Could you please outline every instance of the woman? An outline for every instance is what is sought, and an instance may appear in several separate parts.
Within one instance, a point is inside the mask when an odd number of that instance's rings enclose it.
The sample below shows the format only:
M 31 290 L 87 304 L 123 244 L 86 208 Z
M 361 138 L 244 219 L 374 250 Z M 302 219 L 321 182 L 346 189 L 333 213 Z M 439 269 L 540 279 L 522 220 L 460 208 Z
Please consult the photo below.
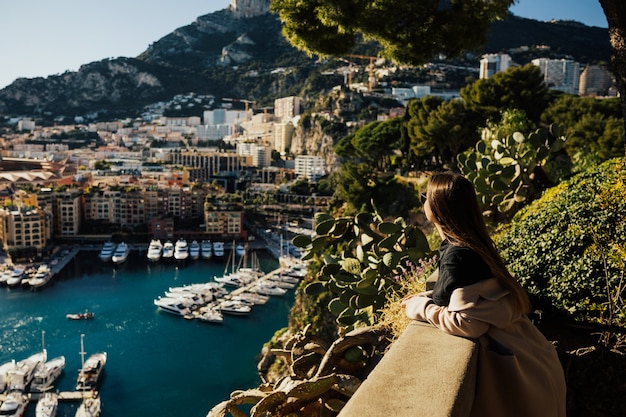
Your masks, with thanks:
M 426 218 L 434 224 L 443 241 L 440 250 L 438 278 L 432 291 L 406 297 L 402 302 L 408 318 L 429 322 L 447 333 L 476 340 L 479 348 L 476 388 L 471 417 L 565 417 L 566 390 L 564 374 L 555 349 L 525 315 L 531 310 L 528 295 L 506 268 L 487 232 L 472 184 L 461 175 L 450 173 L 436 173 L 429 180 L 424 207 Z

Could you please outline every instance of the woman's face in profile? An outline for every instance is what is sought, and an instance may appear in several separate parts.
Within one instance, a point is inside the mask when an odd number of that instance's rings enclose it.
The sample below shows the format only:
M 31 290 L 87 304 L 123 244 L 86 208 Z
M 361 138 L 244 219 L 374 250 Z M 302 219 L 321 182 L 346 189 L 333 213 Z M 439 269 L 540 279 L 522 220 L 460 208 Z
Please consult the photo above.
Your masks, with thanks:
M 427 198 L 423 205 L 424 210 L 427 220 L 431 222 L 432 223 L 436 223 L 432 212 L 430 206 L 429 201 Z

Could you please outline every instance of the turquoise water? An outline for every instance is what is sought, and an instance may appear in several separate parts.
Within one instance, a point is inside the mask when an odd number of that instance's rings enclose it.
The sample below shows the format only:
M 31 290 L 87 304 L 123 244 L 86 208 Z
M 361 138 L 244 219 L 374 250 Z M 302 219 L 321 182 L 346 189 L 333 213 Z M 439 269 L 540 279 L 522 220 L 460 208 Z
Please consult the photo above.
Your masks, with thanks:
M 149 263 L 142 252 L 132 252 L 127 262 L 118 268 L 102 263 L 95 252 L 81 252 L 47 287 L 35 292 L 24 289 L 0 288 L 0 364 L 14 359 L 20 360 L 42 349 L 42 337 L 50 359 L 64 354 L 67 367 L 55 386 L 61 391 L 72 390 L 81 364 L 80 339 L 83 333 L 86 355 L 106 350 L 108 357 L 100 387 L 102 402 L 102 417 L 204 417 L 214 405 L 226 399 L 233 390 L 256 387 L 260 382 L 256 372 L 256 358 L 264 343 L 279 329 L 287 325 L 288 312 L 293 302 L 293 290 L 281 297 L 272 297 L 266 305 L 255 306 L 248 317 L 225 316 L 223 325 L 209 324 L 172 315 L 158 310 L 152 301 L 171 286 L 208 281 L 214 276 L 223 274 L 224 265 L 211 261 L 191 261 L 181 268 L 173 264 Z M 66 313 L 83 312 L 87 308 L 95 313 L 94 320 L 74 321 L 65 318 Z M 277 267 L 277 262 L 259 252 L 262 270 L 268 271 Z M 59 417 L 74 415 L 77 403 L 62 402 Z M 30 403 L 26 416 L 34 416 L 34 403 Z

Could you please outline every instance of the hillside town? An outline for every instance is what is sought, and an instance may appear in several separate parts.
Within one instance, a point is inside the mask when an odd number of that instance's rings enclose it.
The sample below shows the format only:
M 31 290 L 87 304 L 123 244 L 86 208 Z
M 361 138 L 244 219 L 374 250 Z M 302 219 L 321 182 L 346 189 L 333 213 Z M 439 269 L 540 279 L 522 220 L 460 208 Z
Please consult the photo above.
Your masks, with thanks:
M 28 117 L 12 120 L 16 128 L 1 135 L 2 155 L 0 181 L 4 208 L 0 210 L 0 238 L 6 251 L 30 248 L 40 255 L 54 240 L 70 240 L 87 235 L 110 235 L 111 231 L 127 232 L 141 230 L 146 237 L 165 240 L 180 236 L 192 239 L 248 240 L 249 233 L 244 224 L 244 209 L 242 201 L 225 201 L 215 197 L 222 193 L 289 193 L 288 185 L 297 179 L 315 183 L 333 170 L 334 159 L 300 150 L 291 144 L 305 105 L 301 97 L 292 96 L 275 99 L 273 107 L 258 108 L 252 100 L 188 94 L 148 106 L 140 118 L 89 123 L 77 116 L 73 123 L 41 127 Z M 346 90 L 352 93 L 384 96 L 397 101 L 397 108 L 379 109 L 378 120 L 402 115 L 409 100 L 436 94 L 447 99 L 459 98 L 459 91 L 444 91 L 436 86 L 420 85 L 389 88 L 383 80 L 395 69 L 370 58 L 369 65 L 338 68 L 346 77 Z M 546 84 L 552 89 L 579 95 L 615 95 L 612 78 L 606 69 L 597 65 L 584 66 L 568 59 L 553 60 L 541 58 L 533 61 L 542 71 Z M 488 54 L 480 60 L 479 78 L 488 78 L 515 65 L 508 54 Z M 314 216 L 312 207 L 323 208 L 329 197 L 313 195 L 304 200 L 291 197 L 282 203 L 301 203 L 297 218 Z M 168 108 L 184 114 L 186 108 L 199 103 L 210 109 L 203 111 L 202 116 L 164 116 Z M 351 83 L 351 75 L 359 70 L 369 73 L 368 83 Z M 317 115 L 332 120 L 341 120 L 342 108 Z

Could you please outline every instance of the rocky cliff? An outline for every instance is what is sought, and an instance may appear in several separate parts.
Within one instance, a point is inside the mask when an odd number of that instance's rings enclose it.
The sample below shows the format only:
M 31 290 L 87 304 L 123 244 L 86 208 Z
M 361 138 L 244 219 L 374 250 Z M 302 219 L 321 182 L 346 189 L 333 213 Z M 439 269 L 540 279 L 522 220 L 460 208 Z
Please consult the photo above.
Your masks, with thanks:
M 269 0 L 231 0 L 230 6 L 226 9 L 202 16 L 189 25 L 179 28 L 152 44 L 136 58 L 121 58 L 85 64 L 77 71 L 43 78 L 19 79 L 0 91 L 0 115 L 29 115 L 41 118 L 47 115 L 136 115 L 144 105 L 185 93 L 212 94 L 221 97 L 237 97 L 255 100 L 270 105 L 274 98 L 290 95 L 301 95 L 308 78 L 320 73 L 315 60 L 297 51 L 283 39 L 279 19 L 269 12 Z M 568 56 L 583 62 L 608 61 L 610 54 L 607 29 L 592 28 L 573 22 L 539 22 L 512 16 L 505 20 L 494 23 L 488 44 L 483 51 L 475 51 L 477 56 L 483 52 L 501 52 L 524 45 L 550 45 L 550 52 L 562 57 Z M 466 65 L 478 65 L 477 61 Z
M 270 0 L 231 0 L 231 4 L 230 8 L 237 17 L 242 17 L 244 18 L 253 17 L 269 13 L 269 8 Z
M 268 13 L 269 0 L 234 0 L 228 9 L 198 17 L 196 21 L 178 29 L 153 43 L 136 58 L 120 58 L 85 64 L 76 72 L 70 72 L 45 78 L 19 79 L 0 91 L 0 115 L 28 114 L 41 117 L 45 113 L 54 115 L 121 114 L 135 115 L 146 104 L 169 99 L 177 94 L 192 92 L 202 94 L 259 99 L 294 94 L 286 91 L 301 81 L 281 72 L 271 73 L 278 66 L 298 65 L 301 69 L 315 62 L 290 46 L 282 37 L 280 24 L 276 16 Z

